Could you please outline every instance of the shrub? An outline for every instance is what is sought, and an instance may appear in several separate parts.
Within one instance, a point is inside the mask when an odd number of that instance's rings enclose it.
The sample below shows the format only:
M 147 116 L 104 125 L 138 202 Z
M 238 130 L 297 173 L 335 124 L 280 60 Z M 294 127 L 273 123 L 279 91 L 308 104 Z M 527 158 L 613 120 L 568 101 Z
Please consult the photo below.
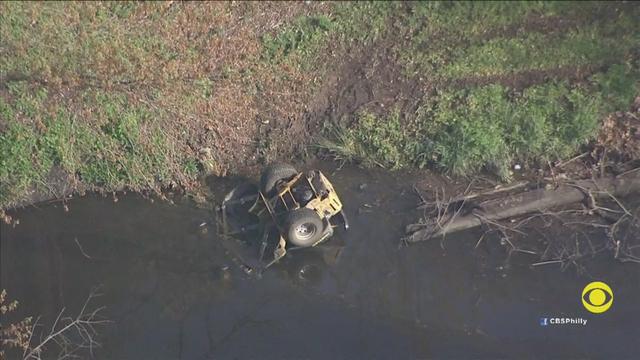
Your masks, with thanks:
M 504 124 L 508 122 L 511 117 L 512 107 L 505 96 L 505 91 L 499 84 L 475 89 L 468 93 L 462 92 L 451 94 L 445 94 L 441 97 L 433 121 L 434 125 L 429 132 L 435 144 L 435 154 L 438 166 L 457 174 L 464 174 L 477 171 L 484 166 L 490 166 L 496 169 L 498 173 L 504 176 L 511 157 L 504 134 L 505 130 Z M 427 122 L 431 119 L 420 119 Z
M 639 75 L 637 69 L 635 71 L 628 66 L 621 64 L 614 64 L 605 73 L 596 74 L 593 78 L 594 82 L 598 87 L 602 95 L 607 111 L 627 110 L 635 98 L 639 93 Z

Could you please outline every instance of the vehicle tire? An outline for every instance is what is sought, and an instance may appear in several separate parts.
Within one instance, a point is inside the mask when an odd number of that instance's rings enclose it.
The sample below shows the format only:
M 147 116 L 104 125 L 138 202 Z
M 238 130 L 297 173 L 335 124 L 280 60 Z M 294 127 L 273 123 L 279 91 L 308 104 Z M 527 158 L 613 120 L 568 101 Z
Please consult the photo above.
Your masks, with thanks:
M 303 247 L 308 247 L 313 245 L 322 237 L 323 231 L 323 222 L 316 212 L 307 208 L 300 208 L 287 213 L 284 223 L 284 229 L 287 241 L 296 246 Z
M 261 178 L 260 184 L 261 184 L 260 188 L 263 193 L 268 196 L 272 196 L 276 188 L 276 184 L 280 181 L 291 177 L 298 174 L 298 172 L 292 165 L 280 163 L 273 163 L 268 166 L 263 172 Z

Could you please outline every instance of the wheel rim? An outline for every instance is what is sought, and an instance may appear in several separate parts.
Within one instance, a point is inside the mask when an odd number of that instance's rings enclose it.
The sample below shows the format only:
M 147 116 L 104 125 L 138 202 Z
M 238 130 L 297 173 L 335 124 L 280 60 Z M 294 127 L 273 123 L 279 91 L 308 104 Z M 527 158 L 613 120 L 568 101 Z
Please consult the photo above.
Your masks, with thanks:
M 317 230 L 316 226 L 312 223 L 303 223 L 296 227 L 295 232 L 298 239 L 303 240 L 307 240 L 311 238 L 316 234 Z

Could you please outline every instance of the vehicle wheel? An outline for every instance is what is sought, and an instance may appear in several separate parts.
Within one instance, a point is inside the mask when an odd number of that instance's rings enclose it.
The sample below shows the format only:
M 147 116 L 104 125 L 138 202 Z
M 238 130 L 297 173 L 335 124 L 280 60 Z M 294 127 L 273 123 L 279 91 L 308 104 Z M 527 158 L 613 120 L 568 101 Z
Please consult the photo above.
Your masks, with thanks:
M 322 237 L 323 229 L 323 222 L 316 212 L 307 208 L 302 208 L 288 212 L 284 222 L 284 230 L 287 236 L 287 240 L 293 245 L 301 247 L 308 247 L 313 245 Z
M 260 188 L 263 193 L 268 196 L 273 195 L 277 183 L 282 180 L 287 179 L 293 176 L 298 174 L 298 172 L 292 165 L 280 163 L 275 163 L 269 165 L 263 172 L 261 178 L 261 184 Z

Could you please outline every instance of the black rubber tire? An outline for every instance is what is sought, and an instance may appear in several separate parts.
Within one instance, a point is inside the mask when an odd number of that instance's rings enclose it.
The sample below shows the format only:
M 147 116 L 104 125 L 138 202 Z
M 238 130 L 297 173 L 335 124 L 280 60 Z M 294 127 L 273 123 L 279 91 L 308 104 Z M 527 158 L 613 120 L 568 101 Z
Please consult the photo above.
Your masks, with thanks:
M 300 208 L 287 213 L 284 222 L 284 229 L 287 241 L 296 246 L 303 247 L 308 247 L 314 245 L 322 236 L 324 228 L 322 220 L 316 212 L 307 208 Z M 306 228 L 309 233 L 303 236 L 302 229 Z
M 260 185 L 260 189 L 265 195 L 270 196 L 274 194 L 277 183 L 282 180 L 287 179 L 293 176 L 298 174 L 298 172 L 292 165 L 281 163 L 273 163 L 268 166 L 263 172 L 261 178 Z

